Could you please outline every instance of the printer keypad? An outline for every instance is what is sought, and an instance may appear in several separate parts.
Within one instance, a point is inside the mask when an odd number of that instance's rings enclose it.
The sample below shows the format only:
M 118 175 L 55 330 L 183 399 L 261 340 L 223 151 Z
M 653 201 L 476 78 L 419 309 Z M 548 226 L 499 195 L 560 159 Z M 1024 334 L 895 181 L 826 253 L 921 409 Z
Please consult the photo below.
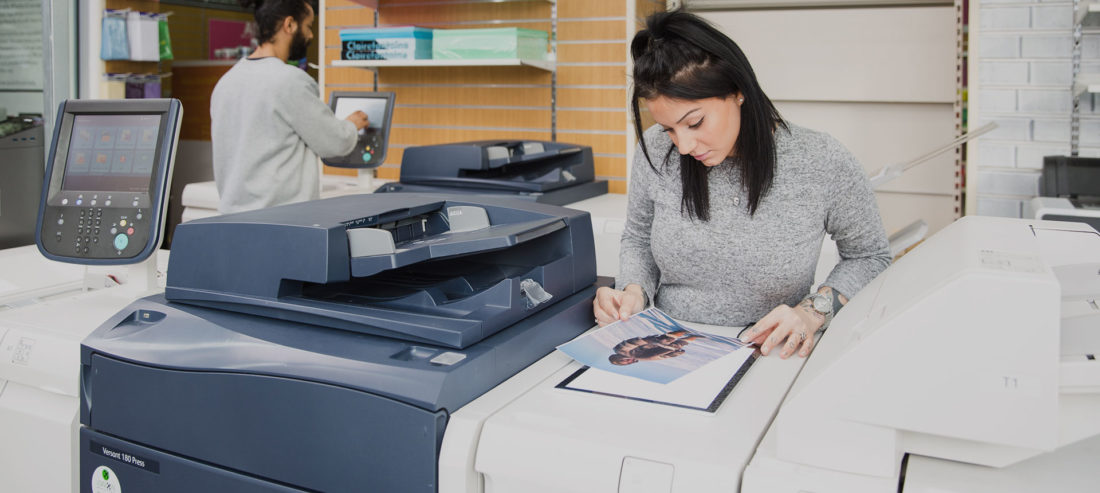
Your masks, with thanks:
M 140 209 L 101 207 L 64 207 L 48 206 L 47 217 L 53 217 L 43 232 L 43 236 L 52 235 L 56 239 L 48 246 L 47 251 L 63 256 L 99 258 L 126 258 L 134 255 L 147 244 L 148 237 L 144 227 L 145 209 Z

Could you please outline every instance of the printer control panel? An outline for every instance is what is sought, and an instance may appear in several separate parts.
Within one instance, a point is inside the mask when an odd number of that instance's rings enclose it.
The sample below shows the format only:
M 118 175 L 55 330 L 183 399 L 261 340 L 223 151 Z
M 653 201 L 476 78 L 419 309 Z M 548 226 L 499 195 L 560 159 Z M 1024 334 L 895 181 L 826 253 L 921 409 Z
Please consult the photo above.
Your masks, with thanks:
M 66 205 L 46 207 L 46 219 L 41 226 L 43 247 L 52 254 L 66 257 L 96 259 L 122 259 L 134 257 L 142 251 L 148 242 L 151 229 L 149 223 L 152 219 L 149 214 L 147 199 L 140 200 L 136 197 L 122 197 L 113 194 L 101 196 L 95 195 L 79 198 Z M 125 203 L 124 207 L 117 207 L 119 202 Z
M 394 92 L 332 92 L 330 106 L 337 119 L 345 119 L 351 114 L 357 111 L 365 113 L 368 118 L 368 125 L 358 131 L 357 141 L 352 151 L 344 156 L 323 158 L 323 162 L 330 166 L 348 168 L 372 168 L 380 166 L 385 162 L 390 124 L 392 119 L 394 100 Z
M 380 166 L 385 155 L 385 143 L 381 132 L 377 129 L 367 127 L 364 133 L 360 134 L 355 148 L 350 155 L 352 158 L 356 158 L 365 166 L 371 167 Z
M 68 100 L 61 103 L 47 167 L 38 214 L 36 241 L 40 252 L 51 260 L 83 264 L 130 264 L 143 261 L 159 249 L 182 113 L 182 103 L 173 99 L 148 99 L 144 100 Z

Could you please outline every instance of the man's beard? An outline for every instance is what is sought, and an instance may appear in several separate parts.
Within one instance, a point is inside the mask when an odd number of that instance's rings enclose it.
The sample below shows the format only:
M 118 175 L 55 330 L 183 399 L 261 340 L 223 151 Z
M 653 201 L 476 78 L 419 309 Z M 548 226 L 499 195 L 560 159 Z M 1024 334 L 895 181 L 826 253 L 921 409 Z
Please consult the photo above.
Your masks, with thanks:
M 306 57 L 308 53 L 308 49 L 311 41 L 304 37 L 299 29 L 294 35 L 290 46 L 289 57 L 289 61 L 297 61 Z

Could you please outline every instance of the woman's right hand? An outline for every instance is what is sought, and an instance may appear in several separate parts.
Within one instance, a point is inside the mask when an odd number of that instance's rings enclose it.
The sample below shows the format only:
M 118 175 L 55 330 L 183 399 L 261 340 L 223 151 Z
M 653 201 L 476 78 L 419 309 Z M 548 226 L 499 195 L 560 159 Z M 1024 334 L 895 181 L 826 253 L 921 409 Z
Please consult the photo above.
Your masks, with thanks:
M 629 284 L 622 290 L 618 290 L 608 287 L 602 287 L 597 290 L 593 305 L 595 321 L 600 327 L 617 321 L 626 319 L 645 308 L 645 297 L 642 288 L 635 284 Z

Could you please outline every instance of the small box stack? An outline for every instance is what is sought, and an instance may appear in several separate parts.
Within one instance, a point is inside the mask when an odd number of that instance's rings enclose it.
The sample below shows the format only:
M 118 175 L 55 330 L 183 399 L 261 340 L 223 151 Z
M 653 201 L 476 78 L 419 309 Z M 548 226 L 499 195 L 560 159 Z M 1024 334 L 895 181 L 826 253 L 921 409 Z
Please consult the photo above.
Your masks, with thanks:
M 433 38 L 431 29 L 415 27 L 394 27 L 386 28 L 345 29 L 340 31 L 341 49 L 341 60 L 399 60 L 428 59 L 432 58 L 432 50 Z
M 515 58 L 539 60 L 546 60 L 548 50 L 548 36 L 545 31 L 517 28 L 487 28 L 483 29 L 435 29 L 432 45 L 432 59 L 506 59 Z

